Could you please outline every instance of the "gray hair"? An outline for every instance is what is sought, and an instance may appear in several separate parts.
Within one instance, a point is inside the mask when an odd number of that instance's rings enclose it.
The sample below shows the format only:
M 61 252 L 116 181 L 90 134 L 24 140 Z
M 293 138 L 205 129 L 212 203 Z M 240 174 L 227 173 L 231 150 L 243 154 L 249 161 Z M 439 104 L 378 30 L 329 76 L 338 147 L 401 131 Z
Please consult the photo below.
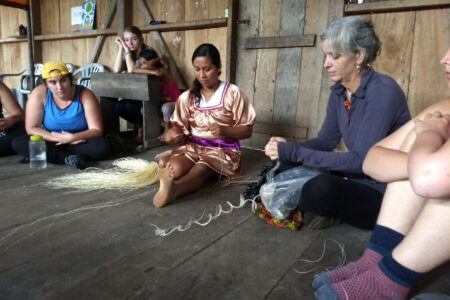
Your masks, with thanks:
M 358 50 L 364 50 L 365 53 L 363 61 L 361 65 L 364 67 L 373 62 L 380 52 L 381 47 L 381 43 L 373 28 L 373 24 L 370 20 L 355 16 L 349 16 L 333 21 L 320 36 L 322 41 L 326 40 L 330 43 L 333 53 L 338 54 L 349 54 L 353 55 L 357 53 Z

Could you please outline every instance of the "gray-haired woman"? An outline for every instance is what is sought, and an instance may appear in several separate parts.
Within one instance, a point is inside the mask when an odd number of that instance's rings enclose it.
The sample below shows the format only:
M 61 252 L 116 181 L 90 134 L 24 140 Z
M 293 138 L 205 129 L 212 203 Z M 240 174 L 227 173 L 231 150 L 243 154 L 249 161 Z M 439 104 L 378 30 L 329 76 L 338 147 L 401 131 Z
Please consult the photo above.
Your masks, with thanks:
M 371 146 L 403 125 L 411 118 L 404 93 L 392 78 L 374 71 L 369 64 L 373 62 L 380 51 L 380 42 L 374 31 L 372 21 L 358 17 L 351 16 L 334 21 L 321 35 L 322 47 L 325 57 L 324 66 L 334 84 L 331 88 L 325 121 L 317 137 L 302 143 L 293 142 L 279 137 L 272 137 L 265 148 L 266 155 L 273 159 L 279 159 L 282 165 L 300 165 L 319 168 L 327 171 L 307 181 L 303 187 L 299 207 L 305 214 L 306 219 L 311 220 L 310 228 L 322 228 L 333 223 L 336 218 L 359 228 L 372 229 L 376 221 L 386 185 L 363 174 L 362 163 Z M 348 150 L 344 152 L 333 151 L 342 138 Z

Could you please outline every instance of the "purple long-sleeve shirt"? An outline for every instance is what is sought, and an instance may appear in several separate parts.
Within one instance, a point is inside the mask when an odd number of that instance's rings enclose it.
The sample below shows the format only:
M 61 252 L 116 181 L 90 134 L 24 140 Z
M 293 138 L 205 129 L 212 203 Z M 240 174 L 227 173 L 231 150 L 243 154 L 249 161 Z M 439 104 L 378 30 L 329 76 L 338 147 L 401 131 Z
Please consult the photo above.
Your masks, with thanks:
M 400 127 L 411 119 L 405 96 L 398 84 L 389 76 L 377 72 L 369 68 L 362 75 L 360 86 L 352 95 L 349 115 L 343 103 L 345 99 L 345 87 L 338 83 L 330 87 L 331 92 L 327 108 L 326 118 L 317 137 L 302 143 L 292 142 L 278 143 L 279 160 L 300 163 L 307 166 L 342 172 L 351 178 L 352 174 L 362 178 L 354 179 L 368 184 L 383 192 L 385 185 L 363 175 L 362 164 L 368 151 L 374 144 Z M 333 151 L 338 144 L 342 137 L 348 152 L 337 152 Z

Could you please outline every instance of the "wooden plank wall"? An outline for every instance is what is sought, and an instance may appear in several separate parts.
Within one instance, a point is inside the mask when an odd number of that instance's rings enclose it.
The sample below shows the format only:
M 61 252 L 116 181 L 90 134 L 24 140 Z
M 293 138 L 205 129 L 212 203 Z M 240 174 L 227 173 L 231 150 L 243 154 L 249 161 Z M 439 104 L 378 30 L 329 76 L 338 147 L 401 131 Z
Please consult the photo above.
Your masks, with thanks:
M 449 95 L 446 83 L 439 60 L 450 45 L 450 8 L 446 9 L 438 9 L 392 13 L 375 14 L 368 16 L 374 21 L 375 29 L 382 42 L 382 50 L 374 65 L 376 70 L 390 75 L 395 79 L 407 96 L 409 106 L 413 116 L 432 103 Z
M 163 32 L 162 35 L 171 53 L 181 70 L 186 82 L 191 83 L 194 79 L 191 62 L 192 53 L 199 44 L 206 42 L 215 44 L 221 53 L 222 65 L 226 67 L 227 33 L 227 27 L 221 28 L 168 32 Z M 198 1 L 160 0 L 156 1 L 146 0 L 145 2 L 155 20 L 163 20 L 167 22 L 180 22 L 224 17 L 228 0 L 204 0 Z M 88 62 L 96 41 L 96 37 L 70 39 L 46 41 L 38 41 L 41 57 L 36 57 L 36 62 L 58 59 L 80 66 Z M 70 24 L 70 7 L 82 5 L 82 0 L 40 0 L 38 7 L 40 15 L 40 31 L 34 35 L 44 35 L 66 33 L 71 33 L 78 28 Z M 28 49 L 26 41 L 18 43 L 0 43 L 0 73 L 9 73 L 16 72 L 28 64 Z M 0 6 L 0 38 L 2 39 L 15 34 L 19 24 L 26 24 L 26 14 L 22 10 Z M 108 68 L 112 68 L 117 51 L 117 46 L 114 42 L 115 36 L 106 36 L 98 61 Z M 100 28 L 112 0 L 96 0 L 95 23 L 94 28 Z M 139 27 L 148 26 L 135 1 L 129 0 L 125 4 L 131 6 L 132 16 L 132 24 Z M 150 34 L 145 32 L 144 39 L 148 45 L 155 47 Z M 117 29 L 117 11 L 110 28 Z M 9 78 L 4 81 L 13 88 L 16 84 L 13 79 Z M 222 71 L 222 80 L 226 77 L 226 70 Z
M 290 0 L 268 1 L 241 1 L 239 19 L 250 19 L 250 24 L 239 24 L 237 68 L 237 83 L 246 94 L 253 100 L 257 113 L 257 121 L 279 125 L 293 126 L 293 128 L 308 127 L 308 138 L 316 137 L 325 116 L 329 93 L 329 88 L 332 84 L 323 68 L 323 57 L 319 35 L 330 22 L 345 15 L 344 1 L 326 0 L 306 0 L 305 5 L 299 2 L 290 7 L 289 13 L 293 19 L 283 13 L 285 7 L 292 5 Z M 439 59 L 450 45 L 449 8 L 435 8 L 423 10 L 409 10 L 386 13 L 363 14 L 362 17 L 369 18 L 374 22 L 375 29 L 382 43 L 382 51 L 373 66 L 375 70 L 392 76 L 399 84 L 407 96 L 410 109 L 413 115 L 432 103 L 449 94 L 439 63 Z M 316 43 L 315 47 L 293 48 L 289 51 L 298 51 L 300 63 L 293 61 L 286 63 L 287 59 L 281 59 L 287 49 L 245 49 L 245 38 L 282 36 L 289 24 L 297 29 L 289 34 L 316 34 Z M 245 141 L 244 145 L 262 149 L 271 135 L 258 132 L 249 140 Z M 292 102 L 293 97 L 298 98 Z
M 27 43 L 9 43 L 0 45 L 0 73 L 13 73 L 17 72 L 25 66 L 28 62 L 28 48 Z M 19 25 L 23 24 L 25 27 L 27 23 L 26 16 L 26 12 L 19 9 L 2 6 L 0 6 L 0 37 L 5 38 L 17 35 Z M 16 83 L 8 78 L 3 81 L 8 84 Z

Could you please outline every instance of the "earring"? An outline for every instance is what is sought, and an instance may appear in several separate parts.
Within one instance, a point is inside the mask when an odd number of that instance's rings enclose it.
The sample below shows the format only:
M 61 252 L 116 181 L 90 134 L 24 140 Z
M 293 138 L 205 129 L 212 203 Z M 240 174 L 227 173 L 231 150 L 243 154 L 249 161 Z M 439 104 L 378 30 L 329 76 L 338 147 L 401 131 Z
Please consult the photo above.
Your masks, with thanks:
M 361 65 L 359 64 L 357 64 L 356 67 L 357 70 L 360 70 L 361 69 Z

